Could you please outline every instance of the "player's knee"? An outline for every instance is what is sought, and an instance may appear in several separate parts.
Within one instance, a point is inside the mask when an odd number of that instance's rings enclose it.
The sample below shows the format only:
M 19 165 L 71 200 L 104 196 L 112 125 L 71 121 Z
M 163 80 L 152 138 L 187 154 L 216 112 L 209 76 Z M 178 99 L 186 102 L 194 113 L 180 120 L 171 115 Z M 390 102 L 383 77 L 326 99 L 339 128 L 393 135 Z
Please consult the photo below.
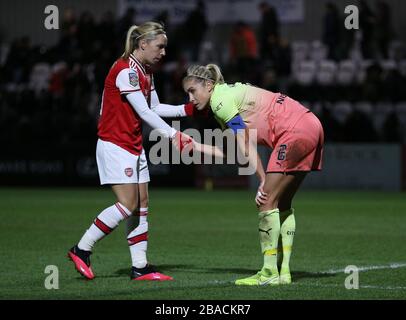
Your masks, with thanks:
M 119 203 L 129 210 L 130 212 L 134 213 L 137 208 L 137 202 L 134 200 L 126 199 L 123 199 L 119 200 Z
M 279 197 L 277 197 L 277 195 L 273 193 L 269 193 L 267 197 L 266 203 L 261 206 L 260 209 L 262 211 L 270 210 L 278 208 L 279 201 Z

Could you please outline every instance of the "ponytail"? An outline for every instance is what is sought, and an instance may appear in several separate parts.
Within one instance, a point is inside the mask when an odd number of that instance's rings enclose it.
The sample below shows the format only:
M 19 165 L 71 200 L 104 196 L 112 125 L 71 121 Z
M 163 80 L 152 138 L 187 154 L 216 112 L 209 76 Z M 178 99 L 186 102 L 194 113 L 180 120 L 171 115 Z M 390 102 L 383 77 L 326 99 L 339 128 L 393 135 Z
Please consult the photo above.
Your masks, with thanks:
M 187 74 L 183 80 L 183 84 L 188 80 L 192 79 L 192 78 L 200 82 L 211 81 L 215 84 L 213 85 L 219 84 L 223 84 L 224 82 L 224 78 L 219 67 L 215 64 L 209 64 L 205 66 L 197 65 L 192 66 L 187 69 Z
M 135 37 L 132 35 L 135 34 L 138 27 L 137 25 L 134 25 L 130 27 L 127 33 L 125 45 L 125 50 L 122 56 L 123 58 L 127 59 L 134 50 L 135 48 Z
M 207 69 L 211 74 L 215 84 L 220 83 L 218 84 L 223 84 L 224 82 L 224 78 L 219 67 L 215 64 L 208 64 L 206 67 Z

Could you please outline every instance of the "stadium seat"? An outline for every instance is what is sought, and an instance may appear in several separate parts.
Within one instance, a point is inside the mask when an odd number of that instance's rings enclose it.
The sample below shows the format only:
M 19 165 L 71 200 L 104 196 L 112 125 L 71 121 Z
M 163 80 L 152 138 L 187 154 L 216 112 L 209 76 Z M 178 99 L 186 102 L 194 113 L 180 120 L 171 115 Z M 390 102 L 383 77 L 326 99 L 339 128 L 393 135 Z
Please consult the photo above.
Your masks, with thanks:
M 354 105 L 354 110 L 362 112 L 369 116 L 371 116 L 373 112 L 373 106 L 370 102 L 366 101 L 359 101 L 361 102 L 356 102 Z
M 308 57 L 309 50 L 309 46 L 308 42 L 304 41 L 295 41 L 291 43 L 292 53 L 292 58 L 293 62 L 300 62 L 306 60 Z
M 394 109 L 394 105 L 390 102 L 378 102 L 375 106 L 374 110 L 372 114 L 372 118 L 374 126 L 377 131 L 378 132 L 382 132 L 382 128 L 384 123 L 388 116 Z
M 400 72 L 405 78 L 406 76 L 406 59 L 399 61 L 398 66 Z
M 380 66 L 381 66 L 383 70 L 387 72 L 388 71 L 393 70 L 397 68 L 397 65 L 395 61 L 393 60 L 381 60 L 380 62 Z
M 215 49 L 214 51 L 214 46 L 213 42 L 209 41 L 204 41 L 201 46 L 201 48 L 199 52 L 199 56 L 198 59 L 199 63 L 206 64 L 210 62 L 214 63 L 218 61 L 216 54 Z
M 49 64 L 47 63 L 38 63 L 36 64 L 35 64 L 31 72 L 30 76 L 29 85 L 28 87 L 38 93 L 42 90 L 44 90 L 48 89 L 50 76 L 51 76 L 51 68 Z
M 353 107 L 351 103 L 347 101 L 337 101 L 333 106 L 331 111 L 334 118 L 341 124 L 345 123 L 346 120 L 349 114 L 353 111 Z
M 403 139 L 404 142 L 406 142 L 406 101 L 401 101 L 403 102 L 398 102 L 395 106 L 395 110 L 401 124 Z
M 348 58 L 355 63 L 358 63 L 363 60 L 363 57 L 360 48 L 359 48 L 355 46 L 349 51 L 349 56 Z
M 406 101 L 400 101 L 402 102 L 398 102 L 395 106 L 395 109 L 397 113 L 402 113 L 406 114 Z
M 311 44 L 311 46 L 309 54 L 310 59 L 315 61 L 319 61 L 323 60 L 327 58 L 327 48 L 324 44 L 319 41 L 313 41 Z
M 391 41 L 390 45 L 389 43 L 388 53 L 389 59 L 393 60 L 397 60 L 401 59 L 405 57 L 405 46 L 403 42 L 401 41 Z
M 379 101 L 381 102 L 377 102 L 375 106 L 374 112 L 385 113 L 389 113 L 394 110 L 395 107 L 394 104 L 388 101 Z
M 308 61 L 301 61 L 299 64 L 298 70 L 296 71 L 295 76 L 297 82 L 302 85 L 310 85 L 314 80 L 316 72 L 316 63 L 313 61 L 306 60 Z
M 341 85 L 349 85 L 354 81 L 356 74 L 357 67 L 354 61 L 350 60 L 344 60 L 339 63 L 338 67 L 337 76 L 337 83 Z
M 67 63 L 63 61 L 62 61 L 55 63 L 52 67 L 52 73 L 56 73 L 61 71 L 66 68 L 67 68 Z
M 317 70 L 316 75 L 317 82 L 321 85 L 330 85 L 334 84 L 335 80 L 336 70 L 337 72 L 337 66 L 335 62 L 331 60 L 322 60 L 319 64 L 319 66 Z
M 373 60 L 363 60 L 359 63 L 358 68 L 358 72 L 356 78 L 356 79 L 358 83 L 362 83 L 364 81 L 366 74 L 366 69 L 373 64 Z

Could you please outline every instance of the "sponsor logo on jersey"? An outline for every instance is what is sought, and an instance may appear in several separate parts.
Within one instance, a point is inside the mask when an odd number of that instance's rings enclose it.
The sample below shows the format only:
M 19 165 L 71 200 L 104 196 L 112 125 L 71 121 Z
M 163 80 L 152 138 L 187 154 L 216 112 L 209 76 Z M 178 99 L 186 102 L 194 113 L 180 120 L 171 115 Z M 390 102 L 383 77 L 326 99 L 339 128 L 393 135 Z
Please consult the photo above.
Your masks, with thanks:
M 131 168 L 127 168 L 123 171 L 125 172 L 126 176 L 131 177 L 133 174 L 133 169 Z
M 221 101 L 215 108 L 215 111 L 219 111 L 221 108 L 223 104 L 222 103 Z
M 277 99 L 276 103 L 280 104 L 284 104 L 283 103 L 287 96 L 282 94 L 280 94 Z

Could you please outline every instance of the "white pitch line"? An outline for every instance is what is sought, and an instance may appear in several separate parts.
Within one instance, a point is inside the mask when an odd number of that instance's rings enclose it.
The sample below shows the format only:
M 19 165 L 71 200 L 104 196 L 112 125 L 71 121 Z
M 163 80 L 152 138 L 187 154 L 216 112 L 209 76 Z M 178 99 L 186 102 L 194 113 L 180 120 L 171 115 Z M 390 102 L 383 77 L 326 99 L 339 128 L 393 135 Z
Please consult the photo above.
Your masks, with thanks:
M 358 267 L 358 271 L 362 272 L 365 271 L 377 270 L 405 268 L 406 267 L 406 263 L 392 263 L 388 265 L 384 265 L 366 266 Z M 359 288 L 362 289 L 369 289 L 392 290 L 406 290 L 406 287 L 400 286 L 387 286 L 365 285 L 360 285 Z M 344 286 L 335 284 L 325 284 L 309 283 L 293 282 L 292 285 L 304 286 L 319 287 L 335 287 L 339 288 Z M 345 272 L 345 268 L 343 269 L 332 269 L 324 271 L 312 272 L 312 274 L 337 274 Z M 223 281 L 215 280 L 210 282 L 211 284 L 220 285 L 233 284 L 235 281 Z
M 406 263 L 392 263 L 388 265 L 373 266 L 369 266 L 357 267 L 358 271 L 362 272 L 363 271 L 379 270 L 386 269 L 393 269 L 402 268 L 406 267 Z M 325 271 L 316 272 L 316 274 L 332 274 L 343 273 L 345 272 L 345 268 L 343 269 L 332 269 Z
M 388 265 L 384 265 L 366 266 L 358 267 L 359 272 L 375 270 L 396 269 L 406 267 L 406 263 L 392 263 Z M 360 285 L 359 288 L 368 289 L 394 290 L 406 290 L 406 287 L 398 286 L 386 286 L 366 285 Z M 343 269 L 331 269 L 326 271 L 316 272 L 316 274 L 336 274 L 345 272 L 345 268 Z M 325 285 L 315 284 L 312 286 L 323 287 L 332 286 L 337 287 L 341 287 L 337 285 Z
M 360 288 L 372 289 L 376 289 L 393 290 L 406 290 L 406 287 L 397 286 L 397 287 L 390 286 L 384 287 L 380 286 L 368 285 L 363 285 L 365 286 L 360 285 Z
M 295 286 L 304 287 L 312 287 L 325 288 L 329 287 L 340 288 L 346 288 L 342 285 L 336 284 L 329 284 L 307 283 L 297 282 L 293 281 L 291 285 Z M 387 286 L 365 285 L 359 285 L 360 290 L 361 289 L 369 289 L 390 290 L 406 290 L 406 287 L 400 286 Z M 221 281 L 216 280 L 209 282 L 209 284 L 218 286 L 225 285 L 232 285 L 234 284 L 234 280 L 228 281 Z M 285 287 L 285 285 L 282 286 Z
M 294 285 L 302 287 L 318 287 L 323 288 L 323 287 L 327 288 L 328 287 L 341 288 L 345 289 L 344 285 L 334 284 L 327 284 L 307 283 L 293 282 L 292 285 Z M 366 285 L 359 285 L 360 290 L 361 289 L 371 289 L 390 290 L 406 290 L 406 287 L 398 286 L 386 286 Z

